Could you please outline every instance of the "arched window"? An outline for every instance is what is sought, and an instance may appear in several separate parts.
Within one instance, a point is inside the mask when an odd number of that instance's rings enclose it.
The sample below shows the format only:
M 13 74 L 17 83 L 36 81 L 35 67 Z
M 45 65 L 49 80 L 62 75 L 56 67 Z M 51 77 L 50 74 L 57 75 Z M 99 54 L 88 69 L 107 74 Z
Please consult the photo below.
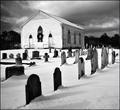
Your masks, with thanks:
M 67 40 L 70 45 L 71 41 L 71 37 L 70 30 L 68 30 L 68 34 L 67 38 L 69 38 Z
M 43 42 L 43 30 L 41 26 L 40 25 L 37 32 L 37 36 L 38 42 Z
M 74 31 L 74 44 L 76 44 L 76 33 Z
M 79 33 L 79 44 L 81 44 L 81 33 Z

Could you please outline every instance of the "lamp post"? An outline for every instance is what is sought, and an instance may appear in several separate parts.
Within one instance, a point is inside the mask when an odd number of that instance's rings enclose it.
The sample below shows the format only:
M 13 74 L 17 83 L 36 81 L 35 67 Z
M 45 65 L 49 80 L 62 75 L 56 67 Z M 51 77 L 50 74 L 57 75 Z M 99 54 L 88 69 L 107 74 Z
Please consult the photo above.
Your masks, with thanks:
M 48 37 L 48 43 L 49 49 L 49 53 L 51 53 L 52 43 L 52 34 L 50 33 Z

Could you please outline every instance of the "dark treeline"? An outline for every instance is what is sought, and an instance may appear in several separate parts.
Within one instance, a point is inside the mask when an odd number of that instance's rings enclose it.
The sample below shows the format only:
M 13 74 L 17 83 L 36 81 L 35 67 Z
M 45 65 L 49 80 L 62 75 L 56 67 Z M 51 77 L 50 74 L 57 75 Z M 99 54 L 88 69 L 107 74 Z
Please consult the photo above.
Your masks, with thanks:
M 0 35 L 0 50 L 13 49 L 19 49 L 20 47 L 21 39 L 20 38 L 20 34 L 14 31 L 8 31 L 10 32 L 5 31 L 1 33 L 3 34 Z
M 85 44 L 86 48 L 87 48 L 92 45 L 92 46 L 101 47 L 102 47 L 102 45 L 115 48 L 120 49 L 120 35 L 118 34 L 114 34 L 114 36 L 110 37 L 105 33 L 103 34 L 102 34 L 100 38 L 97 38 L 93 36 L 85 36 Z
M 87 49 L 90 45 L 92 45 L 98 47 L 102 47 L 102 45 L 111 47 L 119 49 L 118 48 L 120 49 L 120 35 L 118 34 L 113 35 L 115 36 L 110 37 L 105 33 L 103 34 L 102 34 L 100 38 L 97 38 L 93 36 L 85 36 L 85 45 Z M 4 31 L 0 36 L 0 50 L 13 49 L 20 49 L 21 47 L 21 39 L 20 34 L 14 31 Z

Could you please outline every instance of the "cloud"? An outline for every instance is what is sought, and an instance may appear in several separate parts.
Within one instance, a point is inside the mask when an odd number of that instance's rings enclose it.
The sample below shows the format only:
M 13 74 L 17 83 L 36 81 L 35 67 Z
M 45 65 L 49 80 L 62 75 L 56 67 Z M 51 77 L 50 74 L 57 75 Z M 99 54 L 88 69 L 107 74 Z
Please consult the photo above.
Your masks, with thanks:
M 20 1 L 14 1 L 2 2 L 1 6 L 2 12 L 1 20 L 4 22 L 11 24 L 15 25 L 14 26 L 18 26 L 29 18 L 29 16 L 30 16 L 37 12 L 35 11 L 41 10 L 51 14 L 59 16 L 64 18 L 70 21 L 79 25 L 83 25 L 89 33 L 90 32 L 96 32 L 106 30 L 114 30 L 119 28 L 119 6 L 119 1 L 97 1 L 30 1 L 24 0 L 26 1 L 22 1 L 18 0 Z M 17 28 L 19 27 L 15 27 Z M 4 14 L 5 13 L 7 14 Z
M 16 20 L 16 23 L 19 24 L 23 23 L 29 18 L 26 16 L 25 16 L 21 17 L 21 18 Z
M 6 17 L 2 16 L 1 19 L 1 21 L 7 23 L 12 24 L 16 25 L 14 24 L 19 25 L 17 24 L 21 25 L 20 24 L 25 22 L 28 18 L 27 16 L 24 16 L 20 18 L 14 17 Z
M 108 28 L 112 28 L 116 27 L 114 28 L 119 27 L 119 19 L 117 18 L 112 18 L 110 19 L 104 19 L 100 21 L 101 20 L 93 20 L 93 23 L 91 20 L 91 23 L 89 25 L 85 26 L 86 28 L 90 29 L 91 28 L 93 29 L 96 28 L 94 29 L 99 28 L 103 28 L 103 29 Z

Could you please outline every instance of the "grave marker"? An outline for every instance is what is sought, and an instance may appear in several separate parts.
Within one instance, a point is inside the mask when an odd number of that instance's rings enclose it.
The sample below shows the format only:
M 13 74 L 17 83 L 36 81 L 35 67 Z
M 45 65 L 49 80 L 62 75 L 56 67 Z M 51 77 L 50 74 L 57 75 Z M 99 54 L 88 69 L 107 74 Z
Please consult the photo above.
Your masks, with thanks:
M 93 48 L 89 47 L 88 49 L 87 56 L 86 60 L 90 60 L 92 58 L 93 52 Z
M 15 63 L 16 61 L 16 65 L 22 65 L 22 59 L 20 55 L 20 54 L 19 52 L 16 56 Z
M 30 75 L 27 81 L 27 84 L 25 85 L 26 99 L 26 104 L 29 104 L 31 101 L 32 100 L 37 97 L 41 95 L 42 95 L 42 89 L 41 91 L 42 86 L 41 88 L 41 83 L 38 75 L 34 74 Z
M 10 59 L 13 59 L 14 57 L 15 56 L 11 53 L 9 56 Z
M 7 57 L 7 53 L 2 53 L 2 59 L 6 59 Z
M 44 56 L 45 62 L 48 62 L 49 55 L 47 54 L 49 53 L 45 53 Z
M 32 58 L 39 58 L 39 51 L 33 51 L 32 56 Z
M 66 55 L 64 51 L 61 53 L 61 64 L 62 66 L 65 62 L 66 64 Z
M 12 76 L 15 75 L 23 75 L 24 73 L 24 66 L 12 66 L 10 67 L 6 67 L 5 73 L 6 75 L 6 79 L 7 79 Z
M 102 47 L 101 60 L 102 60 L 101 63 L 101 69 L 105 68 L 106 65 L 107 67 L 108 61 L 108 55 L 107 51 L 105 47 Z
M 28 51 L 27 48 L 23 54 L 23 60 L 27 60 L 28 55 Z
M 76 50 L 75 53 L 75 63 L 78 63 L 79 59 L 79 50 Z
M 115 62 L 115 58 L 116 54 L 115 56 L 115 51 L 112 51 L 112 64 L 116 63 Z
M 85 71 L 84 60 L 82 57 L 80 57 L 78 63 L 78 79 L 79 79 L 83 76 L 85 75 Z
M 94 48 L 93 51 L 93 55 L 91 59 L 91 74 L 94 74 L 95 73 L 97 68 L 98 68 L 98 54 L 96 48 Z
M 57 67 L 57 69 L 56 67 L 53 75 L 54 85 L 54 91 L 58 89 L 58 87 L 62 85 L 62 78 L 60 69 Z
M 72 49 L 71 48 L 69 49 L 68 50 L 67 54 L 68 52 L 68 56 L 66 57 L 70 58 L 68 57 L 72 57 Z
M 54 56 L 52 57 L 58 57 L 58 52 L 55 48 L 54 52 Z

